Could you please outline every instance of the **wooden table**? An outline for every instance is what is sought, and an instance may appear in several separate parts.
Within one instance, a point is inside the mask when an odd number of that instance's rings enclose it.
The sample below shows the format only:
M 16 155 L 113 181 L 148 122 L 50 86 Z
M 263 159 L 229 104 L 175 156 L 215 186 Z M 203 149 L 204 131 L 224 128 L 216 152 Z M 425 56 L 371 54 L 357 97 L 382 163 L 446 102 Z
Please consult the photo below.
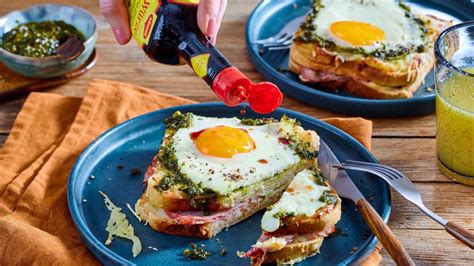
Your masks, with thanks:
M 404 172 L 414 181 L 428 207 L 445 218 L 457 222 L 474 231 L 474 188 L 454 183 L 440 172 L 436 166 L 435 145 L 435 115 L 413 118 L 387 119 L 374 119 L 373 152 L 380 162 L 394 167 Z M 150 62 L 135 42 L 125 46 L 120 46 L 116 44 L 109 27 L 99 13 L 98 0 L 82 0 L 74 3 L 92 12 L 97 18 L 99 30 L 97 48 L 99 55 L 98 64 L 87 74 L 65 85 L 49 90 L 50 92 L 71 96 L 83 96 L 90 80 L 94 78 L 108 79 L 138 84 L 158 91 L 170 93 L 198 101 L 216 101 L 217 99 L 204 82 L 200 82 L 195 75 L 187 66 L 171 67 Z M 461 244 L 447 233 L 437 224 L 423 214 L 412 204 L 403 199 L 396 193 L 392 193 L 393 205 L 389 225 L 418 264 L 474 264 L 474 252 Z M 261 77 L 250 63 L 245 46 L 244 31 L 247 17 L 259 0 L 230 0 L 216 46 L 239 68 L 255 81 L 260 81 Z M 27 97 L 23 96 L 0 103 L 0 143 L 4 142 L 9 133 L 16 115 Z M 282 107 L 296 110 L 320 118 L 331 117 L 340 115 L 318 109 L 289 98 L 285 98 Z M 35 4 L 42 3 L 40 0 L 1 1 L 0 15 Z M 384 252 L 383 264 L 394 264 L 388 254 Z M 49 1 L 68 4 L 67 0 L 59 1 Z

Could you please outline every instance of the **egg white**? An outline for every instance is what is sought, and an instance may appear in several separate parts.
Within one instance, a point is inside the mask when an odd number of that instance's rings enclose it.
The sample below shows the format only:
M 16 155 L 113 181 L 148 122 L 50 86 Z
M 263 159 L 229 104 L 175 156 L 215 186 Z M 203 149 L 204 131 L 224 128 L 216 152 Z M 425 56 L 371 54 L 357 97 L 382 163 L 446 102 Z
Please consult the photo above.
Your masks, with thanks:
M 423 45 L 423 33 L 417 24 L 409 18 L 405 16 L 405 11 L 399 5 L 397 1 L 389 0 L 322 0 L 323 7 L 319 11 L 313 22 L 316 27 L 316 34 L 324 39 L 332 41 L 337 45 L 341 47 L 354 47 L 353 45 L 335 36 L 330 32 L 330 25 L 339 21 L 355 21 L 367 23 L 380 28 L 384 33 L 385 37 L 383 41 L 366 46 L 360 46 L 367 52 L 371 52 L 384 46 L 387 49 L 392 49 L 398 46 L 407 47 L 413 45 Z
M 195 183 L 212 190 L 221 195 L 226 195 L 238 188 L 244 187 L 259 182 L 272 176 L 299 162 L 300 158 L 289 146 L 279 142 L 279 127 L 278 123 L 274 123 L 260 126 L 249 126 L 241 124 L 239 119 L 235 118 L 219 118 L 203 117 L 194 115 L 190 127 L 179 129 L 172 138 L 172 143 L 181 173 L 185 174 L 189 178 Z M 190 136 L 191 133 L 217 126 L 228 126 L 237 128 L 246 129 L 256 145 L 255 150 L 247 153 L 236 154 L 231 158 L 219 158 L 202 154 L 197 148 Z M 263 159 L 269 163 L 263 164 L 257 161 Z
M 262 229 L 268 232 L 274 232 L 280 227 L 280 218 L 279 213 L 291 213 L 294 215 L 302 215 L 310 218 L 319 208 L 323 207 L 327 204 L 319 200 L 324 191 L 329 191 L 331 187 L 316 184 L 314 180 L 314 175 L 311 170 L 305 169 L 297 174 L 292 181 L 289 186 L 294 192 L 285 191 L 279 201 L 269 208 L 263 215 L 261 223 Z

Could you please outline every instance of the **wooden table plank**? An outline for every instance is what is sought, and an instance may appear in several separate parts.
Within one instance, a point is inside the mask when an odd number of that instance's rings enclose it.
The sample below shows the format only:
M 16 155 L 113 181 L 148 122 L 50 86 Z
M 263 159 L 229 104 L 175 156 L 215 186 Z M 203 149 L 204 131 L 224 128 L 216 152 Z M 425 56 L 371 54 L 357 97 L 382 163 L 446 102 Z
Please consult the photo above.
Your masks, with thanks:
M 97 66 L 84 76 L 67 84 L 48 91 L 66 95 L 83 96 L 89 82 L 93 78 L 100 78 L 133 83 L 159 91 L 172 93 L 176 95 L 189 98 L 198 101 L 216 101 L 217 99 L 204 82 L 200 82 L 188 66 L 167 66 L 151 62 L 134 41 L 124 47 L 116 44 L 108 26 L 102 17 L 97 17 L 100 32 L 97 47 L 99 58 Z M 255 81 L 262 81 L 261 77 L 250 63 L 245 47 L 244 32 L 246 18 L 257 1 L 231 1 L 219 37 L 217 47 L 238 67 Z M 416 119 L 410 118 L 390 119 L 374 119 L 374 136 L 396 136 L 400 137 L 421 136 L 425 137 L 434 136 L 434 116 L 424 116 Z M 285 98 L 283 107 L 297 110 L 321 118 L 340 116 L 345 116 L 317 109 L 290 98 Z M 98 15 L 98 10 L 96 1 L 84 1 L 79 4 Z M 7 120 L 0 120 L 0 132 L 8 129 L 14 114 L 8 114 Z M 31 2 L 41 2 L 37 1 L 22 0 L 15 2 L 9 10 L 13 8 L 24 8 Z M 0 116 L 12 111 L 4 109 L 0 106 Z M 7 12 L 3 5 L 0 9 L 1 14 Z
M 407 251 L 414 260 L 417 265 L 472 265 L 474 258 L 472 250 L 467 247 L 458 244 L 459 241 L 443 231 L 429 229 L 425 230 L 415 229 L 416 230 L 408 229 L 393 229 L 394 233 L 404 245 Z M 384 259 L 382 265 L 394 265 L 393 261 L 385 259 L 390 257 L 384 249 L 382 253 Z
M 373 138 L 373 153 L 380 163 L 391 166 L 399 170 L 409 177 L 412 181 L 427 182 L 449 182 L 449 180 L 438 168 L 436 163 L 437 159 L 436 154 L 436 144 L 434 138 Z
M 457 183 L 416 183 L 416 187 L 420 192 L 425 205 L 430 209 L 445 219 L 459 224 L 471 230 L 474 230 L 474 212 L 472 212 L 472 206 L 474 195 L 474 189 Z M 444 230 L 441 226 L 422 213 L 416 206 L 400 196 L 398 193 L 392 192 L 392 211 L 389 224 L 392 228 L 403 229 L 423 229 Z

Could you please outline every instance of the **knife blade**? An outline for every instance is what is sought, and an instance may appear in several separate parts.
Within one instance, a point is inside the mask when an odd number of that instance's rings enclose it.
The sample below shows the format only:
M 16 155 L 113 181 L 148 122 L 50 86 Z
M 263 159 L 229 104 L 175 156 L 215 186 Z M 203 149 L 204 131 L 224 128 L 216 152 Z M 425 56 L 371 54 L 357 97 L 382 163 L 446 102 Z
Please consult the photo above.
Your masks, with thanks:
M 380 216 L 360 192 L 346 171 L 333 167 L 336 165 L 340 165 L 340 162 L 328 145 L 321 139 L 319 153 L 317 158 L 319 167 L 323 175 L 330 183 L 341 197 L 349 199 L 355 203 L 363 218 L 397 264 L 398 265 L 415 265 L 410 256 L 401 243 L 396 237 L 391 230 L 385 223 Z
M 355 204 L 359 200 L 364 198 L 364 197 L 348 175 L 345 171 L 341 171 L 333 166 L 336 165 L 340 165 L 340 162 L 332 151 L 323 140 L 320 140 L 320 147 L 318 157 L 318 164 L 323 175 L 331 184 L 340 196 L 352 200 Z

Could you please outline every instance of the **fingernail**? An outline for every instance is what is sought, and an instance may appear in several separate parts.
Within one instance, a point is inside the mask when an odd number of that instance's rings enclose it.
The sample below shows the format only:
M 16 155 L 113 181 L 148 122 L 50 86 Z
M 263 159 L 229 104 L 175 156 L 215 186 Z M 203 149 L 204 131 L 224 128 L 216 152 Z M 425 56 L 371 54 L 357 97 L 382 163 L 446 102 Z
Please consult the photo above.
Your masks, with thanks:
M 127 35 L 125 31 L 122 27 L 116 27 L 112 29 L 117 42 L 120 44 L 124 44 L 128 41 L 127 39 Z
M 215 47 L 216 43 L 216 41 L 217 39 L 215 35 L 214 37 L 212 37 L 210 41 L 212 45 L 214 45 Z
M 208 36 L 213 37 L 217 35 L 217 27 L 215 18 L 210 18 L 208 22 L 207 31 Z

